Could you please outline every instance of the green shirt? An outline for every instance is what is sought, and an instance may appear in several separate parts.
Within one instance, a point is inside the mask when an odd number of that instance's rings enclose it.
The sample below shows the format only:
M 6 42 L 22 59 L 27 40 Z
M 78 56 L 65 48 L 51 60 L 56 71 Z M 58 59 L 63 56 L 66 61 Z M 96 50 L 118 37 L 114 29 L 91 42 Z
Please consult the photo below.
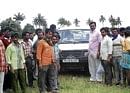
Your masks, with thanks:
M 23 69 L 24 67 L 25 59 L 23 49 L 21 45 L 20 44 L 17 46 L 13 43 L 12 43 L 7 47 L 6 51 L 6 55 L 7 63 L 11 65 L 14 70 L 17 69 Z

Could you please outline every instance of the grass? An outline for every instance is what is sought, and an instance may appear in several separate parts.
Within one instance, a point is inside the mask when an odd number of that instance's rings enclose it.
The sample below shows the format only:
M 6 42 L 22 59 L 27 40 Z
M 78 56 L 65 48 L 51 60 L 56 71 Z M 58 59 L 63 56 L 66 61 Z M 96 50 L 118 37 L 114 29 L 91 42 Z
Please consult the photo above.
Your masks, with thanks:
M 88 77 L 84 76 L 74 76 L 69 75 L 65 76 L 60 76 L 61 84 L 61 89 L 62 87 L 61 92 L 62 93 L 130 93 L 130 89 L 126 88 L 123 88 L 115 86 L 116 85 L 111 86 L 107 86 L 103 84 L 91 82 L 87 81 L 90 79 Z
M 130 88 L 126 87 L 127 88 L 124 88 L 120 86 L 114 86 L 116 85 L 111 86 L 107 86 L 103 84 L 94 82 L 90 82 L 88 80 L 90 79 L 86 76 L 81 75 L 72 75 L 68 74 L 70 75 L 63 74 L 65 75 L 61 75 L 59 76 L 60 86 L 60 93 L 130 93 Z M 35 84 L 36 88 L 27 88 L 27 93 L 39 93 L 36 81 Z M 7 93 L 9 93 L 8 91 Z

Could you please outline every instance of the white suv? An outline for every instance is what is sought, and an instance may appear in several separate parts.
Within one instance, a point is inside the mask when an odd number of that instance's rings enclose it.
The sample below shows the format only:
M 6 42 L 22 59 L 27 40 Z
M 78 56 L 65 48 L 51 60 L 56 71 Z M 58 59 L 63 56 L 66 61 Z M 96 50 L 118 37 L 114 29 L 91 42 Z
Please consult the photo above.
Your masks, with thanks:
M 75 28 L 67 28 L 61 29 L 58 31 L 60 35 L 61 38 L 59 44 L 59 49 L 61 50 L 60 55 L 60 61 L 61 67 L 61 71 L 68 70 L 73 70 L 86 71 L 86 70 L 88 71 L 88 45 L 90 29 L 85 29 L 77 27 Z

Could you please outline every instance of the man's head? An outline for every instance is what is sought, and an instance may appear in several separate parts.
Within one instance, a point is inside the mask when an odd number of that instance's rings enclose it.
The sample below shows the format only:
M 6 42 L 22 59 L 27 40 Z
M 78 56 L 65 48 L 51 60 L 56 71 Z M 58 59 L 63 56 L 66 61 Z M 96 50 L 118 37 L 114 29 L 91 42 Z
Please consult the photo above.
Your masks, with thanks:
M 130 26 L 126 27 L 125 34 L 126 39 L 128 37 L 130 37 Z
M 111 29 L 113 36 L 117 36 L 118 34 L 118 29 L 117 28 L 113 28 Z
M 3 39 L 3 32 L 0 31 L 0 40 Z
M 112 35 L 112 34 L 109 27 L 104 27 L 107 32 L 107 34 L 110 38 Z
M 53 33 L 50 29 L 46 29 L 45 32 L 45 36 L 50 39 L 51 37 L 52 39 Z
M 56 30 L 56 25 L 55 24 L 51 24 L 50 26 L 50 30 L 53 32 L 57 31 Z
M 57 31 L 52 34 L 55 35 L 56 35 L 59 41 L 60 39 L 60 35 Z
M 52 41 L 54 44 L 59 42 L 60 38 L 60 36 L 58 32 L 54 32 L 53 36 L 52 37 Z
M 59 41 L 58 40 L 56 36 L 54 34 L 52 37 L 52 43 L 55 44 Z
M 89 25 L 91 30 L 94 31 L 96 28 L 96 22 L 90 22 L 90 24 Z
M 28 32 L 24 32 L 23 31 L 22 36 L 24 40 L 29 40 L 30 38 L 30 33 Z
M 102 37 L 106 36 L 108 32 L 107 33 L 107 29 L 103 27 L 103 28 L 100 29 L 100 30 Z
M 30 39 L 33 40 L 34 34 L 33 32 L 30 32 Z
M 123 27 L 122 26 L 119 30 L 119 34 L 122 36 L 124 36 L 125 32 L 125 28 Z
M 11 31 L 10 30 L 6 30 L 4 33 L 4 37 L 9 38 L 11 37 Z
M 40 40 L 44 38 L 44 33 L 42 32 L 38 32 L 37 36 L 38 34 L 38 39 Z
M 38 34 L 38 32 L 42 32 L 42 29 L 38 28 L 39 29 L 36 29 L 35 33 Z
M 11 36 L 11 38 L 14 43 L 18 43 L 19 35 L 18 33 L 13 33 Z

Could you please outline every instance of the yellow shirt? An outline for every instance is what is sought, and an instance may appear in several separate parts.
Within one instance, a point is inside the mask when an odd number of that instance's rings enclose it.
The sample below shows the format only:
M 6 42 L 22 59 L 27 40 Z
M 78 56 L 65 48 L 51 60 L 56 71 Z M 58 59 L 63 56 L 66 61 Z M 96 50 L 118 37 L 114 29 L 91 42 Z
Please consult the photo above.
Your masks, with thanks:
M 7 47 L 6 51 L 5 55 L 6 54 L 7 63 L 11 65 L 12 66 L 14 70 L 19 69 L 24 69 L 24 65 L 25 61 L 24 52 L 22 47 L 20 43 L 19 46 L 16 46 L 13 42 Z
M 130 37 L 128 37 L 124 40 L 123 45 L 123 50 L 126 51 L 130 50 Z

